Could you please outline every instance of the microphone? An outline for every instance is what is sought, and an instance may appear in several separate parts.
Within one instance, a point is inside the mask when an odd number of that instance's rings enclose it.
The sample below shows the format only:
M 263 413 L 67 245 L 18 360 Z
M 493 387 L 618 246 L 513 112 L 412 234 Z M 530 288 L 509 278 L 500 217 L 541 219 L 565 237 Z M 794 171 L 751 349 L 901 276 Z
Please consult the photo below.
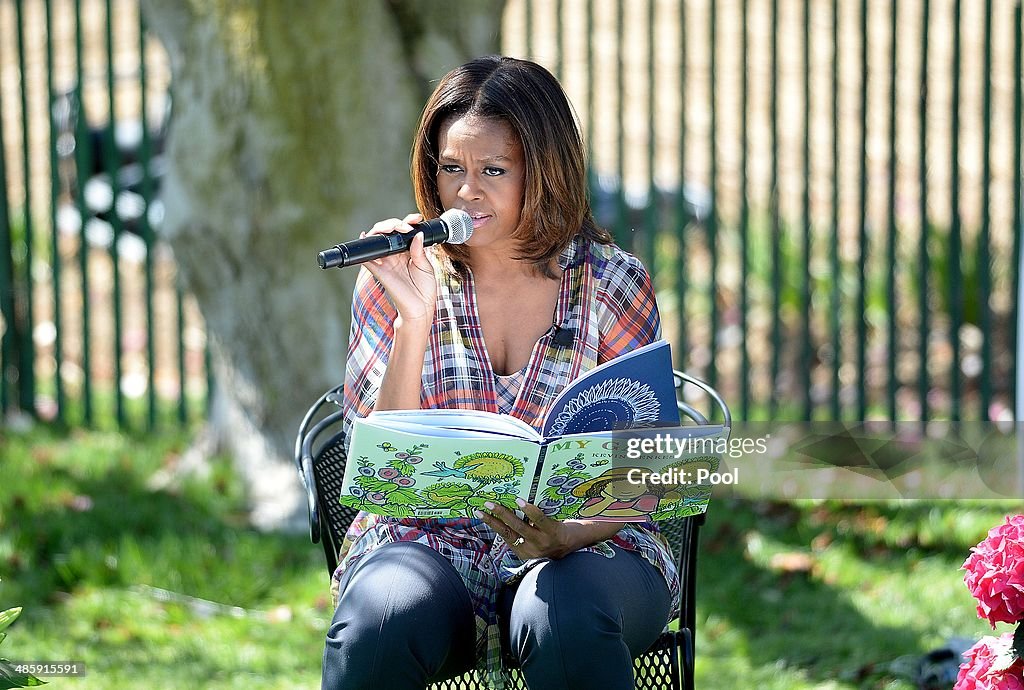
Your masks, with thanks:
M 342 243 L 318 253 L 317 262 L 321 269 L 350 266 L 409 250 L 412 240 L 419 231 L 424 233 L 424 247 L 440 243 L 462 244 L 469 239 L 473 231 L 473 221 L 469 214 L 459 209 L 450 209 L 437 218 L 413 225 L 413 231 L 408 233 L 395 232 L 383 235 L 374 235 Z

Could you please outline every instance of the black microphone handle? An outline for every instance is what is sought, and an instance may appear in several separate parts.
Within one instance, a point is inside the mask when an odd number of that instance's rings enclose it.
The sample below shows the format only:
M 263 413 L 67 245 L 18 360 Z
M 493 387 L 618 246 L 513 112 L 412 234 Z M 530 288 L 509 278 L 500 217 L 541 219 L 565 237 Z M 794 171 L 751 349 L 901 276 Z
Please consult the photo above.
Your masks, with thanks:
M 317 257 L 318 265 L 323 269 L 349 266 L 407 251 L 415 235 L 422 231 L 424 235 L 424 247 L 443 242 L 448 239 L 448 229 L 443 220 L 436 218 L 412 226 L 414 231 L 406 233 L 395 232 L 383 235 L 373 235 L 345 242 L 318 253 Z

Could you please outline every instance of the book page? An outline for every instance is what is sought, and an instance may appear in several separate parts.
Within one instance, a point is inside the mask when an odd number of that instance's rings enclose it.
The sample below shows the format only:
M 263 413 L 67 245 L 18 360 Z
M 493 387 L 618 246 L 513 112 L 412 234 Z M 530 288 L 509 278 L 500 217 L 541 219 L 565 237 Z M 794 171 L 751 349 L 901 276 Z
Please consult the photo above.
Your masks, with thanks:
M 535 429 L 525 422 L 513 416 L 477 410 L 445 409 L 430 409 L 426 410 L 395 410 L 371 412 L 367 419 L 387 424 L 392 420 L 403 422 L 409 422 L 424 426 L 453 429 L 471 429 L 540 441 L 542 437 Z
M 497 437 L 505 437 L 509 435 L 502 433 L 497 433 L 476 429 L 452 428 L 423 425 L 413 421 L 411 417 L 407 419 L 391 419 L 384 421 L 371 415 L 360 422 L 364 426 L 370 426 L 383 430 L 399 431 L 411 435 L 419 437 L 444 438 L 472 438 L 493 440 Z M 512 436 L 519 440 L 523 440 L 518 436 Z
M 339 501 L 348 507 L 394 517 L 430 517 L 439 518 L 468 517 L 487 501 L 504 504 L 511 509 L 516 509 L 515 497 L 528 497 L 541 447 L 535 441 L 488 434 L 481 431 L 452 434 L 451 430 L 437 429 L 415 424 L 408 415 L 390 425 L 385 418 L 371 416 L 354 420 L 346 470 Z
M 727 441 L 729 429 L 718 424 L 643 431 L 575 435 L 562 437 L 547 445 L 534 502 L 545 513 L 556 519 L 578 519 L 620 521 L 655 521 L 685 517 L 706 511 L 714 477 L 724 453 L 722 441 Z M 630 444 L 632 439 L 650 438 L 655 447 L 655 435 L 667 438 L 656 448 Z

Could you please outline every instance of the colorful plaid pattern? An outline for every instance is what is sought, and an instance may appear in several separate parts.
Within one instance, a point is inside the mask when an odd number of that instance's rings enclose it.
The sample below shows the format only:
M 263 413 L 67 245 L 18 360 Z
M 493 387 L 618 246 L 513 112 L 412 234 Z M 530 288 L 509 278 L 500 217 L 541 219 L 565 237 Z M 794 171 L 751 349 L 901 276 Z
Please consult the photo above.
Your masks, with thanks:
M 590 243 L 577 236 L 560 255 L 559 264 L 564 272 L 552 329 L 540 338 L 522 375 L 516 377 L 516 396 L 503 396 L 488 358 L 476 305 L 472 273 L 465 278 L 438 271 L 437 309 L 422 373 L 421 408 L 480 409 L 511 414 L 539 429 L 554 397 L 584 371 L 659 338 L 660 320 L 649 275 L 638 259 L 614 246 Z M 437 550 L 451 561 L 464 580 L 473 600 L 477 626 L 477 661 L 486 669 L 489 682 L 500 683 L 500 649 L 496 623 L 496 594 L 501 583 L 512 583 L 537 561 L 523 563 L 484 522 L 473 519 L 395 519 L 361 512 L 349 529 L 341 549 L 340 563 L 332 581 L 335 594 L 340 575 L 352 562 L 384 543 L 415 540 Z M 345 428 L 347 433 L 355 416 L 365 416 L 373 409 L 391 350 L 395 312 L 381 285 L 362 269 L 356 283 L 344 392 Z M 613 558 L 611 543 L 640 554 L 663 573 L 674 602 L 678 601 L 679 579 L 667 542 L 650 523 L 628 525 L 611 539 L 584 549 Z
M 524 369 L 509 375 L 503 376 L 495 375 L 496 400 L 499 411 L 504 414 L 510 413 L 516 401 L 520 389 L 525 378 L 526 369 Z

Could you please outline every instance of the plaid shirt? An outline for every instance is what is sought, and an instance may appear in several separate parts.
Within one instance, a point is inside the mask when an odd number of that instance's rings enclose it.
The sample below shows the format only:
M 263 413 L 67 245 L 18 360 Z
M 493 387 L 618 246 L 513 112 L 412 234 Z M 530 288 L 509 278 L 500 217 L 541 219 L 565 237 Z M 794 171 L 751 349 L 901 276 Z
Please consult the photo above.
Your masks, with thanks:
M 650 278 L 638 259 L 614 246 L 591 243 L 577 236 L 558 257 L 563 272 L 554 321 L 558 331 L 570 330 L 574 337 L 569 345 L 552 341 L 556 328 L 541 336 L 534 348 L 510 408 L 500 404 L 499 388 L 485 348 L 471 272 L 466 278 L 438 270 L 437 307 L 422 372 L 421 408 L 479 409 L 512 414 L 540 430 L 547 410 L 556 395 L 585 370 L 658 339 L 660 320 Z M 488 682 L 500 685 L 500 649 L 495 610 L 498 587 L 515 581 L 540 560 L 523 561 L 482 521 L 475 519 L 397 519 L 361 512 L 346 533 L 332 587 L 337 603 L 337 583 L 345 568 L 378 546 L 398 541 L 417 541 L 431 547 L 450 560 L 463 579 L 473 601 L 477 627 L 477 660 L 486 669 Z M 347 437 L 353 417 L 367 415 L 373 408 L 383 379 L 394 336 L 393 324 L 396 314 L 381 285 L 364 268 L 356 281 L 344 392 L 345 428 Z M 609 540 L 581 549 L 613 557 L 612 544 L 640 554 L 662 572 L 674 602 L 678 601 L 679 577 L 667 542 L 650 523 L 629 524 Z

